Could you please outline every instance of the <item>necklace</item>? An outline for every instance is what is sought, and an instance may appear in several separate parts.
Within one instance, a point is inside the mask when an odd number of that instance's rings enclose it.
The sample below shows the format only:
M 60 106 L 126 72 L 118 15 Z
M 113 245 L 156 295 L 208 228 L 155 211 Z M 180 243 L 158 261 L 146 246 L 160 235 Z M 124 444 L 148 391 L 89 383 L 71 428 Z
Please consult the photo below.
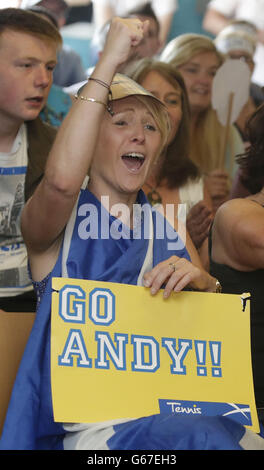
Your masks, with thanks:
M 160 193 L 152 186 L 149 183 L 145 182 L 145 183 L 151 190 L 151 191 L 147 193 L 147 197 L 151 205 L 153 206 L 156 204 L 162 204 L 162 199 Z
M 262 190 L 258 193 L 262 196 L 264 196 L 264 188 L 262 188 Z M 264 207 L 263 203 L 263 199 L 262 197 L 262 202 L 260 204 Z
M 254 195 L 252 199 L 251 197 L 248 198 L 255 202 L 259 204 L 263 207 L 264 207 L 264 205 L 262 199 L 264 198 L 260 197 L 262 198 L 259 198 L 260 194 L 262 196 L 264 196 L 264 189 L 263 187 L 261 191 L 259 191 L 256 195 L 255 193 L 256 199 L 254 199 Z

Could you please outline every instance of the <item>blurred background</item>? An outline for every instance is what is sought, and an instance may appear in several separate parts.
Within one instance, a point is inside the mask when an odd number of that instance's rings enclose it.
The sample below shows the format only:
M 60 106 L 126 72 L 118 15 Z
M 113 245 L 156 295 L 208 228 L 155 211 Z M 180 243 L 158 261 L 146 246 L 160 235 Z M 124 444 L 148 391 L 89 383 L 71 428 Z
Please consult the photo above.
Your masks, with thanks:
M 87 0 L 67 0 L 68 9 L 65 20 L 65 24 L 61 28 L 64 44 L 69 46 L 77 52 L 81 58 L 83 66 L 86 69 L 94 65 L 94 59 L 91 47 L 92 39 L 96 30 L 102 25 L 103 20 L 98 13 L 96 18 L 96 4 L 102 4 L 108 2 Z M 204 34 L 211 36 L 209 32 L 204 30 L 202 24 L 207 5 L 209 0 L 171 0 L 172 9 L 175 10 L 171 16 L 166 41 L 167 42 L 174 37 L 187 32 L 191 32 Z M 0 8 L 15 7 L 27 8 L 38 4 L 39 0 L 0 0 Z M 145 2 L 130 2 L 135 8 L 140 4 Z M 112 5 L 113 4 L 122 2 L 111 1 Z M 162 0 L 158 0 L 162 6 Z

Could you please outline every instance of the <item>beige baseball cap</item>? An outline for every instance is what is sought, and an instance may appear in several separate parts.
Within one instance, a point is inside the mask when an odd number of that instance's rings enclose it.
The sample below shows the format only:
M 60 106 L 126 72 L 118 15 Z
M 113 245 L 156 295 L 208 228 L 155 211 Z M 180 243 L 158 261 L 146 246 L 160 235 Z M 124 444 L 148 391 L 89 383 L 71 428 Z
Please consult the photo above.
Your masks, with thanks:
M 148 96 L 154 99 L 163 106 L 165 105 L 160 100 L 150 92 L 146 90 L 139 84 L 129 77 L 125 75 L 120 73 L 116 73 L 113 79 L 110 87 L 109 98 L 109 105 L 113 101 L 128 97 L 128 96 L 139 95 Z M 78 89 L 77 95 L 81 95 L 80 94 L 87 82 L 86 82 Z
M 124 98 L 133 95 L 140 95 L 149 96 L 155 99 L 161 103 L 161 101 L 148 91 L 146 90 L 140 85 L 132 79 L 127 76 L 120 73 L 116 73 L 114 77 L 112 82 L 110 88 L 112 95 L 112 100 L 116 100 Z

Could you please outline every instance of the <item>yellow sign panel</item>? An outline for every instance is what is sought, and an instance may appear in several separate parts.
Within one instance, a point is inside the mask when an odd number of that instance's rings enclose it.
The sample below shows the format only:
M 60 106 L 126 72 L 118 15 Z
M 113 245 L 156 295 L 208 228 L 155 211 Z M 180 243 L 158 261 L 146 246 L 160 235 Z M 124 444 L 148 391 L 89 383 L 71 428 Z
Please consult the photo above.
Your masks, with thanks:
M 161 292 L 152 297 L 148 288 L 121 284 L 61 278 L 54 278 L 52 300 L 51 367 L 53 403 L 55 422 L 96 422 L 122 418 L 135 418 L 163 412 L 170 413 L 199 414 L 210 416 L 225 415 L 240 422 L 254 431 L 259 432 L 253 385 L 250 340 L 250 304 L 237 295 L 190 292 L 175 293 L 168 299 L 164 300 Z

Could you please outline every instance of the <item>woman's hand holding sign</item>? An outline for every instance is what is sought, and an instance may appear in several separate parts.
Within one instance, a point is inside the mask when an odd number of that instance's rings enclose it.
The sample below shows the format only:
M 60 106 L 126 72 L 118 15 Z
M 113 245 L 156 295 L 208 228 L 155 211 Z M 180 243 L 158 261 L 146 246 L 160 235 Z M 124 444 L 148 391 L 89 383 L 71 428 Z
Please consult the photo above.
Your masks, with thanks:
M 216 292 L 216 286 L 217 280 L 208 275 L 206 271 L 196 266 L 184 258 L 180 258 L 176 256 L 172 256 L 172 257 L 158 264 L 149 272 L 144 275 L 144 286 L 150 288 L 151 294 L 155 295 L 164 284 L 165 286 L 163 294 L 164 298 L 168 298 L 172 292 L 179 292 L 188 286 L 194 290 L 210 292 Z

